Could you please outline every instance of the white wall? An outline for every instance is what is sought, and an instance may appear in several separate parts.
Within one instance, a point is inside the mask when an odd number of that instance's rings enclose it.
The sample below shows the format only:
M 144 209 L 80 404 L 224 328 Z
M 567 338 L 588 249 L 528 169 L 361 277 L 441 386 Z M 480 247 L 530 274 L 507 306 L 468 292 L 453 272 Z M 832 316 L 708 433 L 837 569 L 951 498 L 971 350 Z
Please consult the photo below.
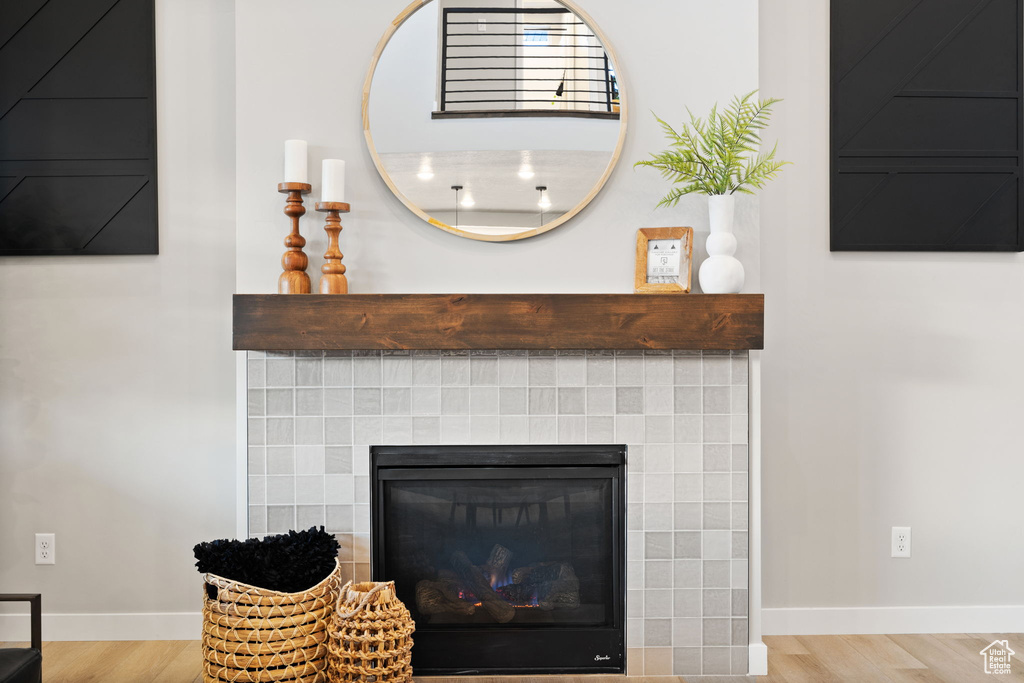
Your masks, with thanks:
M 766 349 L 763 354 L 763 526 L 765 633 L 795 629 L 803 633 L 827 622 L 832 632 L 900 627 L 912 630 L 969 629 L 967 618 L 989 615 L 990 631 L 1001 610 L 946 611 L 959 617 L 945 623 L 936 613 L 918 610 L 845 610 L 840 613 L 786 612 L 781 608 L 836 607 L 1024 605 L 1024 514 L 1021 416 L 1024 370 L 1024 256 L 1016 254 L 829 253 L 829 39 L 828 3 L 817 0 L 761 1 L 761 80 L 763 93 L 784 98 L 769 134 L 780 138 L 781 157 L 795 162 L 762 196 L 763 285 L 766 296 Z M 890 526 L 913 527 L 913 558 L 890 559 Z M 1011 615 L 1017 631 L 1024 630 L 1024 606 Z
M 326 246 L 322 217 L 311 209 L 319 194 L 320 159 L 327 157 L 347 160 L 349 214 L 340 240 L 352 292 L 632 292 L 636 230 L 641 227 L 691 225 L 698 231 L 695 262 L 701 259 L 707 227 L 706 202 L 695 196 L 671 210 L 653 208 L 668 188 L 655 171 L 631 169 L 632 162 L 666 145 L 650 111 L 681 121 L 687 104 L 697 112 L 757 86 L 757 0 L 647 0 L 642 9 L 653 20 L 637 21 L 636 7 L 614 0 L 590 0 L 582 6 L 605 31 L 620 60 L 619 72 L 632 112 L 622 161 L 601 194 L 580 216 L 555 230 L 524 241 L 488 244 L 457 237 L 420 221 L 395 199 L 377 174 L 363 141 L 360 109 L 363 80 L 378 39 L 407 3 L 403 0 L 305 0 L 285 4 L 276 0 L 248 0 L 236 6 L 238 259 L 237 284 L 239 293 L 275 292 L 287 223 L 276 187 L 281 175 L 282 140 L 293 137 L 309 140 L 312 190 L 303 227 L 314 285 Z M 748 267 L 748 291 L 759 291 L 756 201 L 741 200 L 739 257 Z M 319 39 L 304 31 L 281 31 L 298 16 L 311 25 L 337 27 L 341 40 Z M 688 67 L 668 86 L 665 73 L 680 63 Z M 735 38 L 735 48 L 720 51 L 721 34 Z M 280 96 L 283 83 L 297 97 Z M 670 65 L 664 45 L 672 45 Z M 690 27 L 681 41 L 680 27 Z
M 160 256 L 108 257 L 0 258 L 0 591 L 42 592 L 45 614 L 132 613 L 137 616 L 119 619 L 46 616 L 43 638 L 198 637 L 201 582 L 190 550 L 197 541 L 234 535 L 234 359 L 231 349 L 231 295 L 234 284 L 234 87 L 233 2 L 227 0 L 157 0 L 157 45 Z M 56 566 L 34 566 L 33 548 L 35 532 L 56 532 Z M 0 640 L 27 638 L 27 622 L 0 617 Z

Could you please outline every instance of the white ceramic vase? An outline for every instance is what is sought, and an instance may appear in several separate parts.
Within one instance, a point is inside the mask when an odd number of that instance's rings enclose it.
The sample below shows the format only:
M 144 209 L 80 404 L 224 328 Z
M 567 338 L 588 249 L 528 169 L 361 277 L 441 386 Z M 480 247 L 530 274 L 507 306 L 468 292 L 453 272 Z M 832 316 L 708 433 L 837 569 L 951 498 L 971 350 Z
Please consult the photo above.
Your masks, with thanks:
M 737 241 L 733 233 L 735 199 L 734 195 L 709 195 L 710 234 L 706 242 L 706 248 L 709 256 L 700 266 L 698 277 L 702 292 L 710 294 L 727 293 L 739 293 L 743 286 L 745 275 L 743 265 L 733 256 L 737 247 Z

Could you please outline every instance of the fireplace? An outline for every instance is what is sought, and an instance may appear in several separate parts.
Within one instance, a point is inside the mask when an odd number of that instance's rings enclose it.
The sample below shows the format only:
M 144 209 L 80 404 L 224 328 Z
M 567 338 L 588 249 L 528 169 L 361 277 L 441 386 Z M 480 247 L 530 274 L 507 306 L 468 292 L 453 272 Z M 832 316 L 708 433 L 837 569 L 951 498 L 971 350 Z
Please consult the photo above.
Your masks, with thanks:
M 372 571 L 375 579 L 394 579 L 398 594 L 417 621 L 412 665 L 420 674 L 486 673 L 492 674 L 585 673 L 625 673 L 625 445 L 503 446 L 376 446 L 371 448 Z

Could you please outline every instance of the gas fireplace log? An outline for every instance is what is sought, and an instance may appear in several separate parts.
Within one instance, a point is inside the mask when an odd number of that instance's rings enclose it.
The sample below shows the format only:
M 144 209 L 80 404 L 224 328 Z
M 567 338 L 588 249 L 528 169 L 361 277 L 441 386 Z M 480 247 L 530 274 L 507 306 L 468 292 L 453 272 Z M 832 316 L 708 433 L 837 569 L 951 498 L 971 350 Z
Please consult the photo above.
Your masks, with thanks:
M 513 553 L 507 548 L 499 544 L 495 544 L 492 549 L 486 564 L 487 570 L 493 578 L 502 582 L 507 580 L 508 569 Z
M 452 567 L 472 592 L 480 601 L 484 609 L 499 623 L 507 623 L 515 617 L 515 608 L 507 602 L 491 588 L 489 577 L 471 562 L 463 551 L 455 551 L 451 557 Z
M 457 599 L 453 600 L 449 598 L 442 582 L 424 580 L 417 583 L 415 592 L 417 608 L 423 614 L 429 615 L 445 613 L 451 613 L 469 616 L 475 613 L 475 605 Z
M 560 578 L 576 577 L 572 567 L 568 563 L 560 562 L 543 562 L 517 568 L 511 574 L 512 583 L 533 585 L 553 581 Z

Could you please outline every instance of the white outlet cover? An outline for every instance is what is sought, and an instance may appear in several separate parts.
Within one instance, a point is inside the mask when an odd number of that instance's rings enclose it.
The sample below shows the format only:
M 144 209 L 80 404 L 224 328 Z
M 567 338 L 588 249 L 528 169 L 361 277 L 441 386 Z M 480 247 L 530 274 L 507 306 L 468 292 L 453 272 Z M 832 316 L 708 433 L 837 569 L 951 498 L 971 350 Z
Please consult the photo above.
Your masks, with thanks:
M 911 558 L 911 527 L 892 527 L 891 557 L 895 558 Z
M 55 564 L 55 534 L 51 533 L 37 533 L 35 536 L 35 564 L 40 565 L 51 565 Z

